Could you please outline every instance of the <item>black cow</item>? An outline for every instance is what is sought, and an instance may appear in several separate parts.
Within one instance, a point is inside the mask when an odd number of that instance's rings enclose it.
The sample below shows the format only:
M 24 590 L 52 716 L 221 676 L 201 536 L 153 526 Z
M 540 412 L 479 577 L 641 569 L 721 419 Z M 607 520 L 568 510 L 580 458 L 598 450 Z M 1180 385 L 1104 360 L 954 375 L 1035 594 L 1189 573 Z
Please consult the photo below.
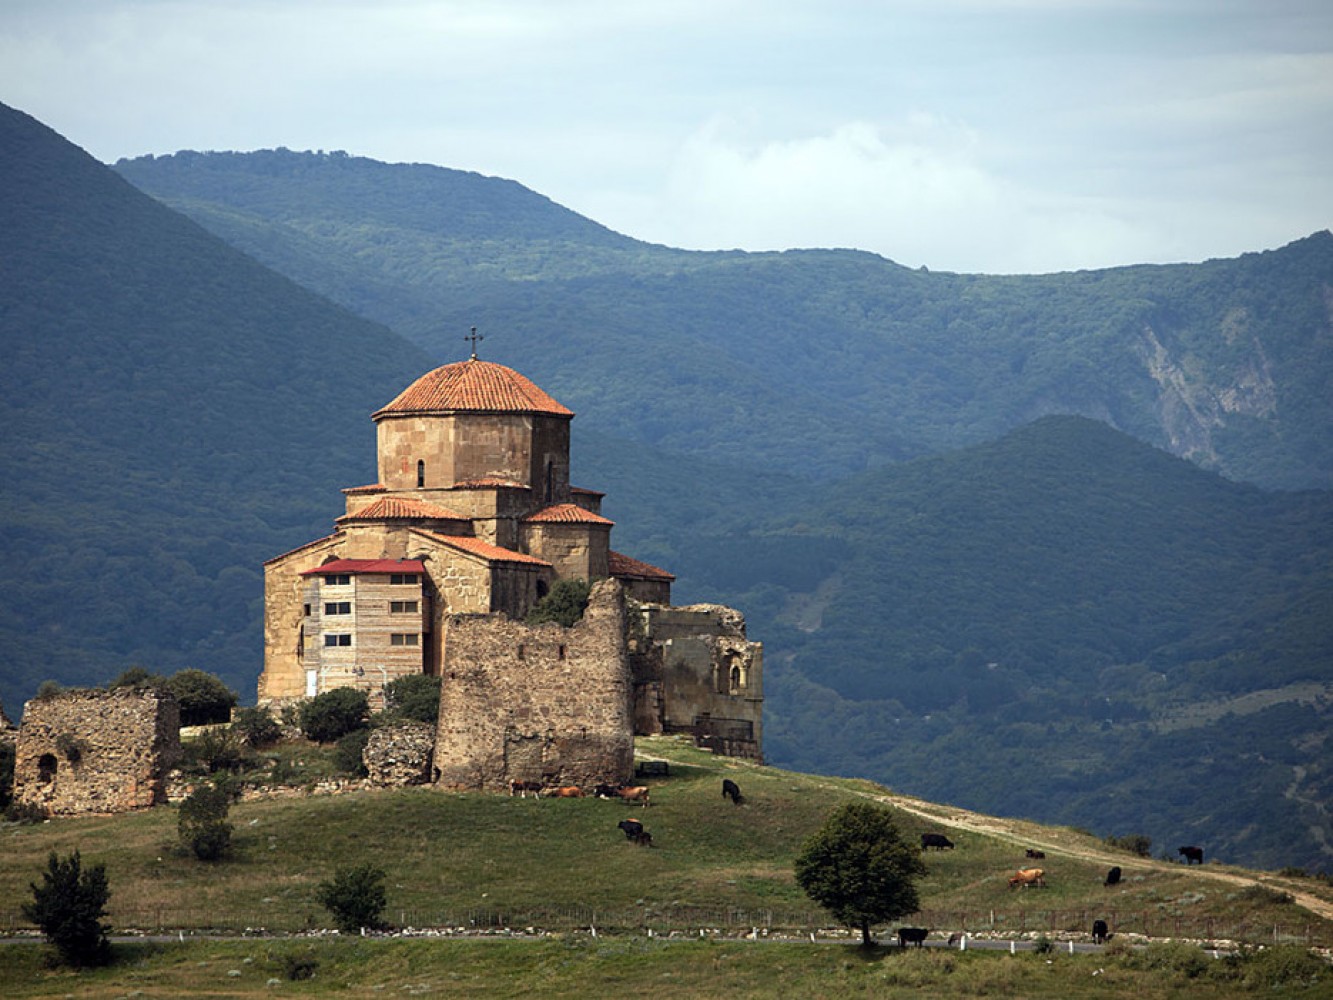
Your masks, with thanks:
M 1196 863 L 1203 864 L 1203 849 L 1196 846 L 1183 846 L 1178 848 L 1178 853 L 1184 857 L 1187 864 Z
M 1045 856 L 1044 851 L 1030 848 L 1025 851 L 1026 858 L 1040 860 L 1044 860 Z
M 921 834 L 921 850 L 932 848 L 941 850 L 954 848 L 954 844 L 941 834 L 933 833 Z
M 618 798 L 618 790 L 620 786 L 608 784 L 597 784 L 594 788 L 594 796 L 598 798 L 609 799 Z
M 1104 883 L 1105 886 L 1111 886 L 1117 884 L 1121 881 L 1122 871 L 1118 865 L 1110 869 L 1107 874 Z
M 1098 919 L 1092 923 L 1092 939 L 1095 944 L 1103 944 L 1108 940 L 1109 936 L 1107 923 L 1104 920 Z
M 723 779 L 722 786 L 722 796 L 725 798 L 730 798 L 734 805 L 739 805 L 742 801 L 742 796 L 738 785 L 732 779 Z
M 652 838 L 650 833 L 644 829 L 643 825 L 640 821 L 633 819 L 626 819 L 619 822 L 618 826 L 624 833 L 627 839 L 641 846 L 652 846 Z
M 929 930 L 924 928 L 913 928 L 905 927 L 898 930 L 898 938 L 900 947 L 905 947 L 910 943 L 915 944 L 917 948 L 923 947 L 924 942 L 928 936 Z

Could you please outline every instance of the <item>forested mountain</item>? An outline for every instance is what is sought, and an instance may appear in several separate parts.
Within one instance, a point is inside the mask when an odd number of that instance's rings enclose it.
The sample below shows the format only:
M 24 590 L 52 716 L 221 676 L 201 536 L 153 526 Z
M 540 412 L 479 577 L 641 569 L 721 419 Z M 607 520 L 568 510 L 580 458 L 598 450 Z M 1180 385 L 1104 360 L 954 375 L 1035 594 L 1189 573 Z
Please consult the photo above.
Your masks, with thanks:
M 374 478 L 373 411 L 431 365 L 460 357 L 470 325 L 485 333 L 481 355 L 516 367 L 574 409 L 574 481 L 606 492 L 617 548 L 673 570 L 678 600 L 719 600 L 742 607 L 767 651 L 767 746 L 772 763 L 878 778 L 908 792 L 1115 833 L 1147 832 L 1163 847 L 1200 840 L 1215 854 L 1259 864 L 1333 865 L 1327 830 L 1333 512 L 1328 492 L 1276 493 L 1220 478 L 1110 428 L 1176 447 L 1237 477 L 1295 486 L 1330 481 L 1327 285 L 1333 284 L 1333 236 L 1235 260 L 1029 278 L 935 275 L 848 251 L 700 254 L 647 245 L 613 233 L 512 183 L 429 167 L 392 167 L 332 154 L 189 154 L 120 163 L 120 170 L 291 278 L 399 331 L 415 344 L 284 279 L 138 191 L 28 116 L 0 107 L 0 400 L 3 442 L 0 695 L 12 716 L 46 676 L 74 683 L 104 682 L 128 666 L 212 669 L 250 699 L 260 667 L 261 562 L 327 530 L 343 506 L 337 489 Z
M 642 443 L 809 478 L 839 475 L 989 439 L 1048 413 L 1084 414 L 1235 478 L 1283 488 L 1333 486 L 1333 334 L 1327 290 L 1333 282 L 1333 236 L 1324 231 L 1280 250 L 1206 262 L 1011 278 L 912 271 L 870 254 L 832 249 L 760 254 L 683 252 L 621 237 L 510 181 L 423 165 L 389 165 L 347 155 L 277 152 L 185 154 L 118 162 L 120 173 L 276 269 L 413 339 L 442 361 L 458 357 L 459 338 L 473 324 L 489 335 L 485 355 L 521 368 L 587 419 Z

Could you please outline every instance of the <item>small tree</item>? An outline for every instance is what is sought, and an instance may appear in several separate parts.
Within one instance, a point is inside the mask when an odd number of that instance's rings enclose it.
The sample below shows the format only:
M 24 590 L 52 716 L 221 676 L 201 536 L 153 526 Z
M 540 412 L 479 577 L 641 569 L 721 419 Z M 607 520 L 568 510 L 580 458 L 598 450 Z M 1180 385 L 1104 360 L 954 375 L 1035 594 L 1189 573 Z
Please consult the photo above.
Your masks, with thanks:
M 62 862 L 53 850 L 50 854 L 42 886 L 30 883 L 33 901 L 22 905 L 24 916 L 35 923 L 54 947 L 62 961 L 72 966 L 92 966 L 105 964 L 111 958 L 107 937 L 110 927 L 101 922 L 110 893 L 104 865 L 98 864 L 83 871 L 78 850 Z
M 236 711 L 231 730 L 250 748 L 257 749 L 273 745 L 282 739 L 282 727 L 266 708 L 256 707 L 247 707 Z
M 917 851 L 901 838 L 890 812 L 869 803 L 852 801 L 830 815 L 822 827 L 806 841 L 795 863 L 795 879 L 808 896 L 832 913 L 844 925 L 861 928 L 863 946 L 871 946 L 871 925 L 895 920 L 920 908 L 915 879 L 926 871 Z
M 364 762 L 364 753 L 371 734 L 371 729 L 362 728 L 353 731 L 341 737 L 337 742 L 334 755 L 335 762 L 339 769 L 356 777 L 367 777 L 368 771 Z
M 320 743 L 332 742 L 364 725 L 368 714 L 368 701 L 365 692 L 352 688 L 335 688 L 311 699 L 303 704 L 300 711 L 300 726 L 307 738 Z
M 131 666 L 124 671 L 106 686 L 110 689 L 129 688 L 139 689 L 166 685 L 166 679 L 150 672 L 141 666 Z
M 178 817 L 178 834 L 181 845 L 192 852 L 198 860 L 209 861 L 218 860 L 229 851 L 233 827 L 227 821 L 230 805 L 230 796 L 225 790 L 214 785 L 200 785 L 181 804 Z
M 179 704 L 181 725 L 194 726 L 229 721 L 231 710 L 237 703 L 237 696 L 217 677 L 197 669 L 184 669 L 171 676 L 166 683 L 167 688 L 174 694 Z
M 588 604 L 591 587 L 586 580 L 578 579 L 558 580 L 552 587 L 549 593 L 536 604 L 525 618 L 526 624 L 539 624 L 547 622 L 556 622 L 569 628 L 581 619 Z
M 316 900 L 331 913 L 339 930 L 345 933 L 357 933 L 361 928 L 376 929 L 383 927 L 381 915 L 386 905 L 384 885 L 385 872 L 369 864 L 337 870 L 332 879 L 319 883 L 316 893 Z
M 441 678 L 422 674 L 415 674 L 396 679 L 384 687 L 386 714 L 398 719 L 417 721 L 433 724 L 437 723 L 441 690 Z

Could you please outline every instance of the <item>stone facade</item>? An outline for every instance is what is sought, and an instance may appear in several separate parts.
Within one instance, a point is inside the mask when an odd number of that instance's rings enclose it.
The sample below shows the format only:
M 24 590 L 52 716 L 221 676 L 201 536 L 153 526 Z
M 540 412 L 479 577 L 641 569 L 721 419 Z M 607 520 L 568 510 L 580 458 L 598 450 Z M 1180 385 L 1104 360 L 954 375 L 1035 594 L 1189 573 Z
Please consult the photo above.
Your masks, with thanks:
M 424 784 L 431 781 L 435 730 L 428 723 L 410 722 L 376 729 L 369 737 L 362 758 L 371 784 L 383 787 L 395 787 Z
M 180 758 L 179 707 L 170 692 L 122 688 L 67 691 L 47 698 L 30 700 L 25 706 L 16 747 L 14 798 L 19 804 L 39 808 L 49 815 L 120 812 L 149 807 L 166 799 L 165 784 L 168 772 Z
M 625 638 L 625 605 L 622 585 L 611 579 L 595 584 L 583 619 L 570 628 L 550 623 L 530 627 L 501 615 L 451 617 L 446 626 L 444 663 L 434 768 L 441 787 L 505 791 L 513 780 L 584 786 L 627 781 L 632 775 L 634 730 L 631 709 L 631 680 Z
M 636 609 L 640 620 L 632 630 L 631 651 L 636 732 L 644 733 L 690 733 L 698 745 L 729 755 L 762 760 L 763 644 L 747 640 L 744 616 L 734 609 L 718 605 L 671 607 L 648 605 Z

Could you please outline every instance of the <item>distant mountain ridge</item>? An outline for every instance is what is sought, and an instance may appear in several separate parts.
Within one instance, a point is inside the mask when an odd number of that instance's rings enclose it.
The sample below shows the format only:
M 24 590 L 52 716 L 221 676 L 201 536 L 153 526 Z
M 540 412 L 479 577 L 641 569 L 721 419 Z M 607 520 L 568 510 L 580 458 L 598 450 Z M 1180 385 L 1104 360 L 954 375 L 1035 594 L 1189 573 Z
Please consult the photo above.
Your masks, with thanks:
M 357 157 L 276 150 L 251 153 L 188 153 L 119 161 L 118 172 L 276 269 L 413 339 L 442 361 L 456 357 L 456 338 L 473 324 L 490 331 L 489 356 L 520 367 L 592 422 L 647 444 L 819 479 L 986 440 L 1051 412 L 1089 416 L 1234 478 L 1285 488 L 1333 486 L 1333 403 L 1325 390 L 1333 355 L 1333 235 L 1323 231 L 1276 251 L 1202 263 L 1007 277 L 929 273 L 856 251 L 689 252 L 622 237 L 511 181 L 422 165 L 388 165 Z
M 1160 384 L 1246 386 L 1269 370 L 1279 420 L 1257 414 L 1210 430 L 1225 459 L 1294 483 L 1324 476 L 1326 335 L 1329 235 L 1231 261 L 1020 279 L 924 274 L 860 253 L 698 254 L 638 244 L 505 181 L 447 179 L 488 189 L 449 209 L 496 239 L 413 229 L 400 184 L 433 198 L 439 168 L 405 171 L 280 152 L 259 172 L 248 155 L 165 158 L 164 172 L 235 173 L 255 206 L 290 188 L 307 192 L 282 224 L 219 201 L 195 209 L 248 238 L 247 257 L 145 196 L 25 114 L 0 108 L 0 340 L 11 363 L 1 370 L 0 518 L 0 634 L 9 653 L 0 694 L 12 717 L 42 678 L 102 683 L 129 666 L 213 669 L 248 698 L 258 673 L 261 561 L 323 532 L 342 508 L 337 490 L 374 476 L 372 412 L 439 359 L 459 357 L 468 325 L 482 327 L 484 356 L 513 365 L 574 411 L 574 480 L 605 491 L 620 547 L 677 573 L 677 598 L 735 604 L 767 647 L 767 749 L 774 764 L 874 777 L 906 792 L 1161 838 L 1195 830 L 1216 854 L 1263 863 L 1327 864 L 1328 743 L 1331 526 L 1327 492 L 1275 494 L 1207 474 L 1087 418 L 1047 415 L 1069 408 L 1154 432 Z M 291 278 L 382 311 L 434 355 L 263 268 L 252 257 L 285 259 Z M 519 199 L 529 209 L 504 228 L 485 219 Z M 340 195 L 343 172 L 389 191 Z M 1140 335 L 1146 316 L 1166 360 Z

